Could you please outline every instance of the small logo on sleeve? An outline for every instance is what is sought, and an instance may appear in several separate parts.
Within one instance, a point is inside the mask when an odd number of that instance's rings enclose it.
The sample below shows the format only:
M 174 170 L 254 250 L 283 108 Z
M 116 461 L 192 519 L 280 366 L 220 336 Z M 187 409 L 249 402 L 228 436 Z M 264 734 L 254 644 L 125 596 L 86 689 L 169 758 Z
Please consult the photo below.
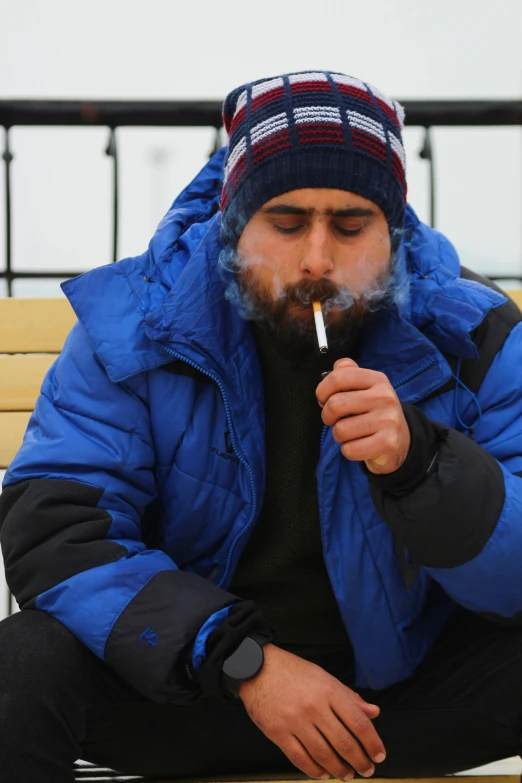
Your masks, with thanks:
M 147 647 L 156 647 L 159 641 L 159 637 L 157 633 L 149 626 L 141 633 L 139 638 L 141 644 L 143 644 Z

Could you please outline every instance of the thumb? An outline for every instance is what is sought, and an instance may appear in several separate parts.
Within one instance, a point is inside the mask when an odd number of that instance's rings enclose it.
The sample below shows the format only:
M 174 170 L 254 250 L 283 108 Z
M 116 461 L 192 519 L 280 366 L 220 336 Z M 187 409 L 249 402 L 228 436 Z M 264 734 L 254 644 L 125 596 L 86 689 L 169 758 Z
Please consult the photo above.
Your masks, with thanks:
M 355 692 L 353 692 L 352 700 L 361 708 L 361 710 L 371 718 L 377 717 L 380 713 L 380 706 L 366 702 L 360 695 Z

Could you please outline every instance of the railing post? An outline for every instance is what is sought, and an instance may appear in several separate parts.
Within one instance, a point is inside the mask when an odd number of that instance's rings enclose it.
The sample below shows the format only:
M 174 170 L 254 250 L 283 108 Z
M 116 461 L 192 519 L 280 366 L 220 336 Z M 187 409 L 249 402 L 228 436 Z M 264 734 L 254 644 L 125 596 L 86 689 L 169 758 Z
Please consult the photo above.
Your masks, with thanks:
M 221 128 L 216 126 L 215 130 L 214 141 L 211 150 L 209 154 L 209 159 L 223 146 L 221 140 Z
M 118 176 L 118 156 L 116 132 L 115 128 L 111 126 L 110 131 L 108 144 L 106 150 L 106 154 L 113 159 L 113 246 L 112 261 L 115 262 L 118 260 L 118 241 L 119 219 L 119 199 Z
M 13 158 L 10 148 L 9 141 L 9 127 L 4 127 L 4 150 L 2 155 L 5 165 L 5 226 L 6 242 L 5 246 L 6 250 L 6 271 L 7 293 L 8 297 L 12 296 L 11 236 L 11 202 L 10 169 Z M 7 616 L 11 616 L 13 609 L 13 598 L 8 586 L 7 589 L 7 597 L 6 606 Z
M 423 145 L 419 153 L 419 157 L 424 160 L 427 160 L 429 165 L 429 189 L 430 211 L 430 224 L 434 229 L 436 225 L 436 211 L 435 188 L 434 158 L 432 138 L 431 135 L 431 128 L 427 125 L 424 130 L 424 136 Z
M 12 296 L 12 263 L 11 250 L 12 246 L 11 239 L 11 230 L 12 226 L 11 215 L 11 193 L 10 170 L 13 157 L 10 149 L 9 140 L 9 128 L 4 126 L 4 150 L 2 155 L 5 165 L 5 228 L 6 268 L 7 293 L 8 297 Z

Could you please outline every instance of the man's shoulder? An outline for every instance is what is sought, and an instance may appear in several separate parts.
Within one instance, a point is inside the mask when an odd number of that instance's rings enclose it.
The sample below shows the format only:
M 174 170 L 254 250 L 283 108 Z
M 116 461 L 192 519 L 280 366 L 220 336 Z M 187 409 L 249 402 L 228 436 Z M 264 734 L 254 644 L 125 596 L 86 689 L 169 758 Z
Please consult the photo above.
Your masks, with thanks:
M 506 297 L 506 301 L 491 309 L 471 335 L 478 352 L 478 358 L 474 360 L 464 360 L 462 364 L 460 379 L 473 394 L 478 391 L 496 356 L 502 349 L 513 329 L 522 322 L 522 313 L 516 304 L 491 280 L 463 266 L 461 272 L 461 279 L 469 280 L 493 290 Z

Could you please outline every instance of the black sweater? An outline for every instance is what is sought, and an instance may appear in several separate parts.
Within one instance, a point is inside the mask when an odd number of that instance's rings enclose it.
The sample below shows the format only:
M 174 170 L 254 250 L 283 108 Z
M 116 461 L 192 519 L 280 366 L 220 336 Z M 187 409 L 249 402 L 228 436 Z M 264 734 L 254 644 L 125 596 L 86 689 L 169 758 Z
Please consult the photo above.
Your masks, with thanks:
M 278 645 L 304 657 L 314 657 L 323 653 L 345 650 L 349 652 L 351 648 L 328 577 L 322 550 L 315 471 L 318 463 L 322 430 L 321 410 L 315 395 L 322 367 L 320 356 L 298 363 L 280 355 L 269 337 L 259 329 L 255 328 L 256 341 L 263 372 L 266 422 L 265 428 L 267 481 L 264 501 L 256 526 L 239 562 L 229 590 L 244 599 L 251 599 L 262 611 L 262 615 L 275 631 L 275 640 Z M 347 353 L 339 349 L 335 358 L 330 353 L 328 358 L 331 363 Z

